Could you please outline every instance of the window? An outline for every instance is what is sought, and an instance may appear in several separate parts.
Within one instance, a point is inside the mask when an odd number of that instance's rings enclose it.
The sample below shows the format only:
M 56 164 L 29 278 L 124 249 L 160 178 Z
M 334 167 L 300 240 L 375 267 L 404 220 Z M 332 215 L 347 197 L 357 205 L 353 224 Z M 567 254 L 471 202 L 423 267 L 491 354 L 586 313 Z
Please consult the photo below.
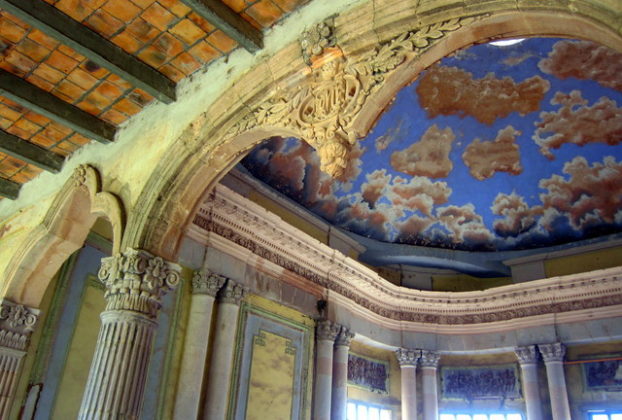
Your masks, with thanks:
M 603 412 L 593 412 L 589 413 L 589 419 L 592 420 L 622 420 L 622 411 L 615 411 L 607 412 L 601 411 Z
M 347 420 L 393 420 L 392 414 L 391 410 L 384 408 L 380 406 L 361 402 L 348 402 L 347 407 Z
M 470 413 L 466 414 L 460 413 L 455 413 L 451 414 L 440 414 L 440 420 L 523 420 L 523 416 L 519 413 Z

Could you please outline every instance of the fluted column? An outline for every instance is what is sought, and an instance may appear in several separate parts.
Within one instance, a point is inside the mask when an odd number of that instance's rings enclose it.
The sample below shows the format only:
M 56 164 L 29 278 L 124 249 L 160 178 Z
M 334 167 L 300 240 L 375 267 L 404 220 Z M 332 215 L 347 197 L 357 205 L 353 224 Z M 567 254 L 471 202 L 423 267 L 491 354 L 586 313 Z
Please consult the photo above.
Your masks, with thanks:
M 417 363 L 420 357 L 421 352 L 418 350 L 413 350 L 400 348 L 396 352 L 396 357 L 399 363 L 401 372 L 401 420 L 416 420 L 417 412 L 416 387 L 416 371 Z
M 538 345 L 539 350 L 544 360 L 547 374 L 548 385 L 551 403 L 552 415 L 553 420 L 566 420 L 571 418 L 567 391 L 563 363 L 566 349 L 563 343 L 548 344 Z
M 205 374 L 209 344 L 210 330 L 214 301 L 217 293 L 225 283 L 226 278 L 208 271 L 201 270 L 194 273 L 192 281 L 192 292 L 187 327 L 185 335 L 184 346 L 174 412 L 174 418 L 184 420 L 197 418 L 200 412 L 203 381 Z
M 515 348 L 515 353 L 518 359 L 521 368 L 522 376 L 523 391 L 526 407 L 527 420 L 542 420 L 542 413 L 537 369 L 538 355 L 535 344 L 530 346 L 518 347 Z
M 346 420 L 347 408 L 347 381 L 349 348 L 354 334 L 347 328 L 342 326 L 338 335 L 335 340 L 333 364 L 331 411 L 332 420 Z
M 141 250 L 128 249 L 121 255 L 102 259 L 98 276 L 105 286 L 106 309 L 101 315 L 102 323 L 93 359 L 78 418 L 83 419 L 135 419 L 139 417 L 142 406 L 144 390 L 157 322 L 157 317 L 164 294 L 176 287 L 180 280 L 179 267 L 149 253 Z
M 438 407 L 437 384 L 437 370 L 440 354 L 432 351 L 422 350 L 420 362 L 422 369 L 423 405 L 423 416 L 424 420 L 438 420 Z
M 29 340 L 37 320 L 39 314 L 39 310 L 19 305 L 5 299 L 0 305 L 0 419 L 8 419 L 10 413 L 21 368 L 23 357 L 25 356 Z
M 340 327 L 332 322 L 327 320 L 322 320 L 317 322 L 316 329 L 316 363 L 314 388 L 313 417 L 314 420 L 330 420 L 331 416 L 332 382 L 333 370 L 333 352 L 335 340 L 340 331 Z
M 213 350 L 208 371 L 207 393 L 204 411 L 204 418 L 211 420 L 225 420 L 229 399 L 232 370 L 240 302 L 246 292 L 244 288 L 229 278 L 225 285 L 217 295 L 218 301 Z

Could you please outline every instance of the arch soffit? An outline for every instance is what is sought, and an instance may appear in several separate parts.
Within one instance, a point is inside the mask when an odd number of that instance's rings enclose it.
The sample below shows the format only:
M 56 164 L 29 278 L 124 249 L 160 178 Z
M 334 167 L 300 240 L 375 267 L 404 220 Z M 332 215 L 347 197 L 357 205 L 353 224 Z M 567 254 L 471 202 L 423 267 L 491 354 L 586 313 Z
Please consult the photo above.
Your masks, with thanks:
M 448 54 L 472 44 L 500 37 L 515 37 L 532 35 L 570 37 L 595 41 L 622 52 L 622 33 L 615 25 L 622 16 L 622 10 L 601 10 L 597 13 L 581 12 L 595 6 L 594 1 L 578 1 L 574 7 L 558 5 L 521 10 L 499 2 L 474 8 L 478 12 L 468 13 L 462 8 L 454 13 L 448 8 L 425 12 L 425 24 L 419 18 L 418 10 L 396 10 L 380 23 L 375 14 L 353 11 L 334 19 L 337 48 L 332 48 L 320 62 L 310 66 L 304 63 L 298 43 L 292 44 L 246 74 L 216 101 L 204 115 L 187 129 L 171 148 L 176 149 L 154 172 L 129 219 L 123 245 L 143 248 L 174 261 L 181 235 L 203 199 L 215 184 L 255 145 L 272 136 L 295 136 L 306 140 L 319 151 L 321 159 L 326 160 L 325 170 L 338 174 L 339 166 L 347 162 L 349 148 L 369 131 L 384 109 L 401 88 L 411 82 L 422 70 Z M 329 117 L 342 119 L 328 127 L 322 122 L 300 123 L 305 108 L 298 105 L 314 93 L 313 89 L 323 82 L 324 63 L 331 63 L 329 80 L 339 79 L 348 90 L 353 86 L 345 79 L 355 74 L 355 98 L 346 104 L 345 119 L 343 105 Z M 329 141 L 332 135 L 339 144 Z M 473 0 L 466 3 L 478 4 Z
M 79 165 L 55 197 L 53 202 L 41 223 L 30 232 L 21 251 L 15 254 L 9 264 L 4 276 L 5 282 L 5 297 L 13 301 L 33 307 L 38 307 L 48 285 L 64 261 L 74 252 L 82 246 L 93 224 L 98 217 L 104 217 L 112 225 L 113 239 L 112 250 L 115 255 L 119 253 L 125 226 L 125 213 L 122 201 L 115 195 L 102 189 L 102 181 L 100 173 L 91 165 Z

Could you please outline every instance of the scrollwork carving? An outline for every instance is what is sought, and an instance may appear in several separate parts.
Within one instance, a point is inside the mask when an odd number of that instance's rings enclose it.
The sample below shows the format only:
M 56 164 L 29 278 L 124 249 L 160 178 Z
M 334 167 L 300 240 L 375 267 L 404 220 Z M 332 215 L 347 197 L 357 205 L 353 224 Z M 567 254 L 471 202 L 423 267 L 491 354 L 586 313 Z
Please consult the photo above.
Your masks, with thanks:
M 315 26 L 308 30 L 303 32 L 300 42 L 303 58 L 306 64 L 311 65 L 314 58 L 321 55 L 325 48 L 336 46 L 336 41 L 334 33 L 334 19 L 330 18 Z
M 106 288 L 105 297 L 107 301 L 106 310 L 124 310 L 137 312 L 155 318 L 161 305 L 161 300 L 165 293 L 175 288 L 180 280 L 179 266 L 166 262 L 161 258 L 142 250 L 128 249 L 120 255 L 102 259 L 102 263 L 97 276 Z

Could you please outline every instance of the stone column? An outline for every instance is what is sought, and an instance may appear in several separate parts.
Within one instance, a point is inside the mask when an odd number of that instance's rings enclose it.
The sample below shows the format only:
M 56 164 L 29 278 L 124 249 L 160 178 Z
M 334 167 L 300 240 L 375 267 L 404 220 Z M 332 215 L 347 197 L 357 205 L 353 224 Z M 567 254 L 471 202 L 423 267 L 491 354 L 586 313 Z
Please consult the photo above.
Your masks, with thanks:
M 423 416 L 424 420 L 438 420 L 437 376 L 437 370 L 440 354 L 432 351 L 422 350 L 420 362 L 422 368 L 423 404 Z
M 547 374 L 548 385 L 551 403 L 552 415 L 553 420 L 566 420 L 571 418 L 567 391 L 563 363 L 566 349 L 563 343 L 548 344 L 538 345 L 539 350 L 544 360 Z
M 523 394 L 525 399 L 526 407 L 527 420 L 542 420 L 542 415 L 540 394 L 537 369 L 538 356 L 535 345 L 518 347 L 514 350 L 520 364 L 522 374 Z
M 222 420 L 226 418 L 229 399 L 236 336 L 240 302 L 245 293 L 245 288 L 228 278 L 225 285 L 218 294 L 218 301 L 213 350 L 208 370 L 207 393 L 203 415 L 205 419 L 214 420 Z
M 102 325 L 78 417 L 80 419 L 103 419 L 138 418 L 142 407 L 144 388 L 157 324 L 156 320 L 164 294 L 176 287 L 180 280 L 179 267 L 141 250 L 128 249 L 121 255 L 102 259 L 102 263 L 97 277 L 105 284 L 106 309 L 101 315 Z
M 335 340 L 340 331 L 340 327 L 332 322 L 327 320 L 322 320 L 317 322 L 316 329 L 316 363 L 314 388 L 313 417 L 314 420 L 330 420 L 331 416 L 332 382 L 333 370 L 333 351 Z
M 204 376 L 205 376 L 213 308 L 216 294 L 225 283 L 226 278 L 216 274 L 201 270 L 194 273 L 192 281 L 192 293 L 187 328 L 185 334 L 184 347 L 181 364 L 174 413 L 174 418 L 182 420 L 198 418 L 201 405 L 201 400 Z
M 39 315 L 39 310 L 19 305 L 5 299 L 0 305 L 0 419 L 8 419 L 10 414 L 23 359 L 26 354 L 27 347 L 36 322 Z
M 421 354 L 419 350 L 413 350 L 400 348 L 396 352 L 396 357 L 400 365 L 401 375 L 401 416 L 402 420 L 416 420 L 417 414 L 416 385 L 416 366 Z
M 348 357 L 350 344 L 354 334 L 347 328 L 342 326 L 338 335 L 335 340 L 333 366 L 331 408 L 331 414 L 332 420 L 346 420 L 347 408 L 347 385 L 348 363 Z

